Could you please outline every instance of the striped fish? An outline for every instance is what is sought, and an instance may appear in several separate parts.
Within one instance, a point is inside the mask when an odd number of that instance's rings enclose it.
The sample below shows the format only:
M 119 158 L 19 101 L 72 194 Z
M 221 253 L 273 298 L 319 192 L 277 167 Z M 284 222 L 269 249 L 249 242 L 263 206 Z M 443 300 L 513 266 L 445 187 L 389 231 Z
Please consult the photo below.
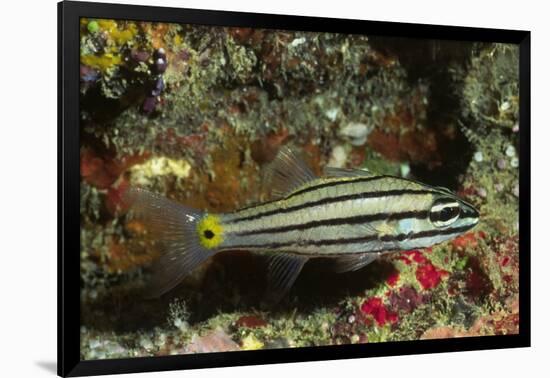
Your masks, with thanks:
M 308 259 L 318 257 L 332 257 L 335 271 L 342 272 L 356 270 L 375 260 L 382 253 L 428 247 L 456 237 L 475 226 L 480 218 L 476 209 L 444 188 L 430 186 L 414 181 L 390 176 L 378 175 L 362 170 L 327 168 L 323 177 L 318 177 L 295 151 L 287 147 L 283 147 L 267 171 L 267 183 L 272 190 L 273 200 L 225 214 L 212 214 L 193 209 L 139 188 L 129 189 L 127 197 L 133 207 L 134 214 L 143 219 L 151 231 L 163 242 L 163 255 L 156 264 L 155 282 L 152 294 L 156 296 L 167 292 L 206 260 L 215 254 L 230 250 L 246 250 L 263 253 L 269 257 L 268 280 L 272 297 L 276 302 L 290 288 Z

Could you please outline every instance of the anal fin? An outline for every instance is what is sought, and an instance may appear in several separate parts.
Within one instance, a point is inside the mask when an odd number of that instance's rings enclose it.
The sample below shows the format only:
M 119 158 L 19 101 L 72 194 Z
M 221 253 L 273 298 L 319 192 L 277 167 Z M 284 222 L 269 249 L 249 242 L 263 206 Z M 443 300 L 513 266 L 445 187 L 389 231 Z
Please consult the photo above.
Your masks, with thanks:
M 296 280 L 305 263 L 307 262 L 308 258 L 304 256 L 287 253 L 281 253 L 270 257 L 268 268 L 268 290 L 267 295 L 268 301 L 272 304 L 277 303 L 290 289 Z

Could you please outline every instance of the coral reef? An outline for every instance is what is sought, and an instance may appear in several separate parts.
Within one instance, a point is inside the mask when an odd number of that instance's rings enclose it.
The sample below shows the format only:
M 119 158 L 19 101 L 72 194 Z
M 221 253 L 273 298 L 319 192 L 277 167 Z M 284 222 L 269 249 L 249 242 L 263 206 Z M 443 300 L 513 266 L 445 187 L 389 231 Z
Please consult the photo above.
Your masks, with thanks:
M 350 35 L 90 19 L 81 19 L 80 79 L 81 263 L 81 359 L 94 359 L 439 338 L 518 333 L 518 199 L 519 193 L 518 48 L 510 45 L 418 40 Z M 265 259 L 243 251 L 217 255 L 173 291 L 157 299 L 145 299 L 140 295 L 152 261 L 157 257 L 157 246 L 141 223 L 127 216 L 122 194 L 129 186 L 139 185 L 190 206 L 214 212 L 230 211 L 265 199 L 261 177 L 263 166 L 272 160 L 281 145 L 291 142 L 301 147 L 316 170 L 329 166 L 367 168 L 372 172 L 414 178 L 432 185 L 443 185 L 478 206 L 482 220 L 475 230 L 449 242 L 428 249 L 389 254 L 359 271 L 339 275 L 329 272 L 323 258 L 308 263 L 287 298 L 274 309 L 259 309 L 265 285 Z

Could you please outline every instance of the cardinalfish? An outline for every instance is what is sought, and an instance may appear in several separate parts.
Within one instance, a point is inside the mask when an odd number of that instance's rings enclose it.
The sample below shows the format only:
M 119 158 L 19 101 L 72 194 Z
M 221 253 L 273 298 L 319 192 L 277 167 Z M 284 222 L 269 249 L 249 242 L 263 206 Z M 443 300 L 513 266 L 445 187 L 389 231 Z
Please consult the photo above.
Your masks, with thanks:
M 368 171 L 355 169 L 326 168 L 323 177 L 317 176 L 294 149 L 283 147 L 266 172 L 267 184 L 272 190 L 273 199 L 229 213 L 213 214 L 188 207 L 139 188 L 129 189 L 127 197 L 135 213 L 162 243 L 162 255 L 156 263 L 153 295 L 158 296 L 170 290 L 209 258 L 218 253 L 233 250 L 245 250 L 262 253 L 269 258 L 268 271 L 269 292 L 278 301 L 290 288 L 308 259 L 322 257 L 331 259 L 331 265 L 336 272 L 354 271 L 363 267 L 385 253 L 428 247 L 459 236 L 476 225 L 480 218 L 475 208 L 445 188 L 431 186 L 407 179 L 385 175 L 376 175 Z

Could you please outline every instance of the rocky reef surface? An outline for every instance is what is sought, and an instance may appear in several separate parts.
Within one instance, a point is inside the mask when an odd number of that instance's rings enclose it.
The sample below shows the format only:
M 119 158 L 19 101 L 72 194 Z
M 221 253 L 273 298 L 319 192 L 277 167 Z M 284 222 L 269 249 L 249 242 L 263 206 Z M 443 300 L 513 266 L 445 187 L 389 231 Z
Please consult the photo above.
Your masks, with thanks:
M 270 30 L 82 19 L 80 56 L 81 282 L 81 359 L 93 359 L 374 342 L 518 333 L 518 302 L 518 140 L 518 48 L 510 45 Z M 262 167 L 272 160 L 281 145 L 291 143 L 300 147 L 314 167 L 365 167 L 374 172 L 407 177 L 453 190 L 480 209 L 481 223 L 472 231 L 452 241 L 428 249 L 393 253 L 358 271 L 339 275 L 326 270 L 328 262 L 320 259 L 308 263 L 287 297 L 277 307 L 266 310 L 259 306 L 265 287 L 265 259 L 243 251 L 218 255 L 171 292 L 158 299 L 143 299 L 140 293 L 158 251 L 141 223 L 127 217 L 120 195 L 131 185 L 141 186 L 185 204 L 213 212 L 229 211 L 266 199 L 261 180 Z

